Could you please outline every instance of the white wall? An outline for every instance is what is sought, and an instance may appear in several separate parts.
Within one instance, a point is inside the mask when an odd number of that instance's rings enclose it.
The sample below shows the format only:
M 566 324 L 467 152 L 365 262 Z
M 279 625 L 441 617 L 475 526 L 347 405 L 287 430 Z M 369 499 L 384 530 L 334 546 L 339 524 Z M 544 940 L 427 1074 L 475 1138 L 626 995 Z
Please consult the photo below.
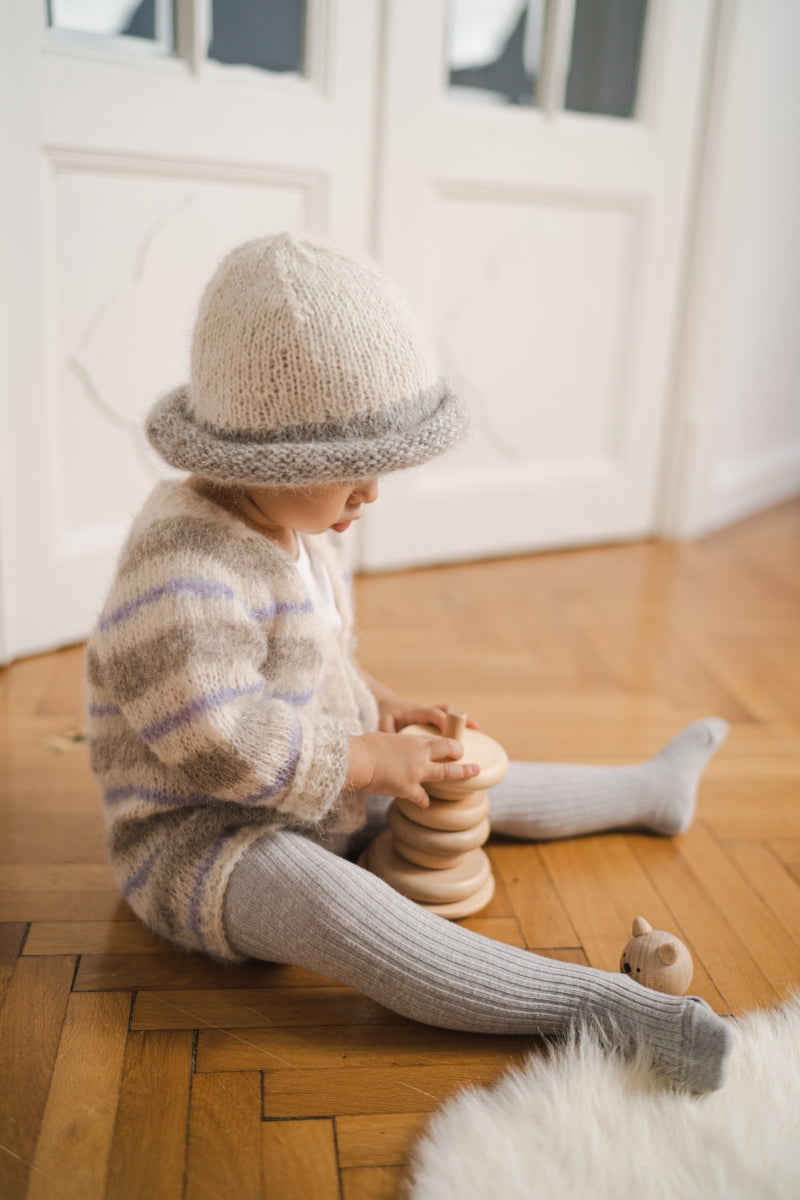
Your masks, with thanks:
M 800 71 L 797 64 L 800 45 L 800 5 L 794 0 L 762 0 L 753 49 L 753 62 L 747 118 L 742 133 L 742 177 L 725 315 L 726 335 L 721 348 L 718 383 L 719 399 L 716 446 L 710 483 L 708 517 L 715 524 L 800 490 Z
M 667 533 L 693 537 L 800 492 L 800 74 L 797 55 L 800 44 L 800 5 L 794 0 L 722 0 L 709 100 L 707 136 L 700 166 L 694 245 L 687 278 L 685 320 L 676 389 L 677 432 L 664 527 Z

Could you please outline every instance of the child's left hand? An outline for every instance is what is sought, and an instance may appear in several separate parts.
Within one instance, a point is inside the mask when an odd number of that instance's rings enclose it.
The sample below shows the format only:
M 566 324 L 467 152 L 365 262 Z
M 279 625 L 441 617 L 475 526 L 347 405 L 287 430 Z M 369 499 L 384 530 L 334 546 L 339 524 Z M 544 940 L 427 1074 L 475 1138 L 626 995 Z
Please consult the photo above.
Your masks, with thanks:
M 402 699 L 394 693 L 385 693 L 378 698 L 379 712 L 379 731 L 389 733 L 398 732 L 408 725 L 415 724 L 433 725 L 443 733 L 448 704 L 428 706 Z M 473 720 L 467 720 L 467 727 L 477 729 L 479 725 Z
M 357 664 L 357 669 L 370 688 L 378 704 L 379 712 L 379 731 L 389 733 L 398 732 L 407 726 L 413 724 L 423 724 L 432 725 L 443 733 L 448 704 L 434 705 L 425 705 L 400 698 L 393 690 L 370 674 Z M 467 719 L 467 727 L 475 729 L 480 728 L 476 721 Z

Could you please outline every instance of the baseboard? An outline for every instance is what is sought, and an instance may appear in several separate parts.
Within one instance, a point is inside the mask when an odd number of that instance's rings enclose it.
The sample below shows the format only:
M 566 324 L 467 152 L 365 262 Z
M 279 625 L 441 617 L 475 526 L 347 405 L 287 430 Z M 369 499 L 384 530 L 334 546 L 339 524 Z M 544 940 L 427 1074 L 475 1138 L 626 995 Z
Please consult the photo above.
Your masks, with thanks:
M 756 457 L 733 462 L 720 468 L 714 473 L 709 490 L 707 510 L 702 521 L 704 533 L 724 526 L 789 499 L 800 493 L 800 443 Z

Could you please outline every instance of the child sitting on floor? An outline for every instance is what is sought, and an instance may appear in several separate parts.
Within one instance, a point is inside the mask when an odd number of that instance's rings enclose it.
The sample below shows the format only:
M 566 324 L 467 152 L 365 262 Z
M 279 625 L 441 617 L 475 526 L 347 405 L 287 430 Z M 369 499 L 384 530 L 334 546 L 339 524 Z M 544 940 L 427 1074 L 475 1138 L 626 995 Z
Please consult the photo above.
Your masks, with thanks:
M 251 957 L 301 966 L 334 977 L 409 1018 L 453 1029 L 514 1034 L 559 1034 L 587 1016 L 614 1038 L 645 1041 L 659 1067 L 692 1091 L 720 1087 L 731 1040 L 727 1027 L 703 1001 L 650 992 L 624 976 L 556 961 L 485 938 L 427 912 L 351 861 L 356 843 L 380 826 L 390 796 L 427 804 L 423 783 L 466 779 L 479 768 L 462 760 L 462 745 L 442 736 L 400 736 L 399 729 L 417 721 L 444 728 L 443 709 L 405 701 L 360 669 L 353 655 L 353 616 L 339 537 L 378 495 L 378 476 L 426 461 L 449 448 L 465 430 L 464 405 L 439 376 L 424 337 L 396 290 L 378 269 L 311 237 L 286 234 L 242 244 L 225 258 L 203 294 L 193 336 L 190 383 L 156 403 L 147 425 L 149 440 L 169 464 L 191 473 L 185 480 L 158 484 L 135 522 L 87 653 L 91 758 L 104 797 L 110 858 L 123 895 L 147 926 L 177 945 L 231 961 Z M 518 838 L 547 839 L 631 826 L 669 835 L 689 826 L 701 770 L 727 732 L 723 720 L 711 719 L 691 724 L 650 762 L 616 769 L 515 762 L 490 797 L 493 830 Z

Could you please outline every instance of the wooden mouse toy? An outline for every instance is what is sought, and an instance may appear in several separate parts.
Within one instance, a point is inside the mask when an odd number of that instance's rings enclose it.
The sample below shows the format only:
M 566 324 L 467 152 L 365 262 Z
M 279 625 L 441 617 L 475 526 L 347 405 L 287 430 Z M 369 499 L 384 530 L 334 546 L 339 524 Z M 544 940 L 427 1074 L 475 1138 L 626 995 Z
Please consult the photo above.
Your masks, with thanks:
M 633 936 L 623 949 L 620 961 L 620 970 L 646 987 L 676 996 L 687 993 L 693 974 L 693 964 L 691 956 L 685 945 L 672 934 L 662 931 L 654 930 L 644 918 L 636 916 L 632 928 Z

